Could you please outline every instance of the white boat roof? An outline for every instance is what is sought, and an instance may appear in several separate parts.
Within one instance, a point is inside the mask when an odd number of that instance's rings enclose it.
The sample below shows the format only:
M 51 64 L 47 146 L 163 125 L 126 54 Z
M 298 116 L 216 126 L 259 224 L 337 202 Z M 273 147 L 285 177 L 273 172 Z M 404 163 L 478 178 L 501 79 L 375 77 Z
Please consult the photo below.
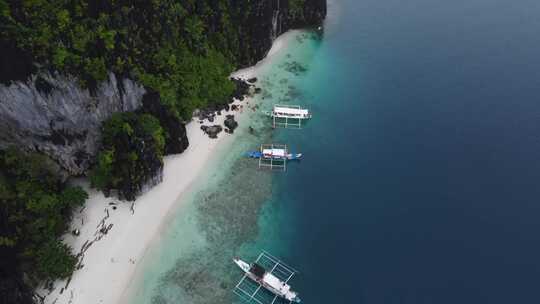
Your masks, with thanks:
M 272 274 L 270 273 L 266 273 L 263 278 L 264 281 L 269 285 L 280 292 L 282 295 L 287 296 L 285 297 L 290 296 L 294 297 L 295 295 L 294 293 L 290 291 L 291 286 L 282 281 Z
M 295 108 L 283 107 L 275 106 L 274 108 L 274 112 L 277 112 L 285 114 L 300 115 L 307 115 L 309 114 L 309 110 L 307 109 Z
M 262 153 L 264 154 L 276 156 L 283 157 L 287 154 L 286 153 L 285 149 L 263 149 Z

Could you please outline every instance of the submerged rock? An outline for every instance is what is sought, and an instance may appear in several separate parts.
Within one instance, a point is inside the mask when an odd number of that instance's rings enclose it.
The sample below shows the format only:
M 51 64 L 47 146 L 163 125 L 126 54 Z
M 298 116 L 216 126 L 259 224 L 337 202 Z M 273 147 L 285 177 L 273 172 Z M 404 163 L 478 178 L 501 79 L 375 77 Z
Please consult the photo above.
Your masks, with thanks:
M 301 74 L 305 73 L 307 70 L 308 69 L 301 64 L 295 61 L 292 62 L 288 62 L 284 64 L 285 68 L 285 70 L 295 75 L 295 76 L 299 76 Z

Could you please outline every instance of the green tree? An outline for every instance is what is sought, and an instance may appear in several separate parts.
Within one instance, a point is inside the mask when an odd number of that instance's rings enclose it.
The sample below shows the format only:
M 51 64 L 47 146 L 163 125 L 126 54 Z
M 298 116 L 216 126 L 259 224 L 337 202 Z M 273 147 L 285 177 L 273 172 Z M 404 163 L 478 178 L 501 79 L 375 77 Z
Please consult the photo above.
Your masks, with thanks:
M 26 277 L 31 281 L 46 279 L 64 278 L 70 275 L 74 268 L 76 259 L 71 253 L 69 248 L 60 241 L 60 237 L 67 229 L 73 207 L 82 205 L 88 196 L 81 187 L 69 187 L 64 184 L 48 158 L 41 154 L 33 153 L 25 153 L 12 148 L 0 152 L 0 250 L 9 253 L 8 259 L 18 261 L 17 269 L 22 269 Z
M 98 162 L 91 171 L 90 178 L 93 187 L 103 190 L 106 194 L 113 189 L 117 189 L 121 197 L 132 201 L 138 195 L 146 182 L 160 172 L 163 165 L 163 156 L 165 145 L 165 133 L 158 120 L 150 114 L 138 113 L 117 113 L 104 123 L 102 128 L 103 140 L 103 146 L 98 155 Z
M 92 187 L 100 189 L 104 189 L 108 187 L 112 182 L 113 172 L 114 150 L 104 150 L 99 153 L 98 157 L 98 161 L 96 165 L 92 170 L 89 175 Z
M 88 194 L 82 188 L 77 186 L 78 187 L 67 187 L 60 193 L 59 198 L 60 203 L 65 207 L 70 207 L 68 208 L 77 207 L 83 205 L 84 203 L 88 198 Z
M 41 245 L 37 251 L 36 257 L 37 259 L 37 271 L 40 277 L 45 279 L 66 278 L 70 276 L 77 262 L 77 258 L 71 253 L 71 249 L 66 245 L 59 241 L 55 240 L 50 240 Z

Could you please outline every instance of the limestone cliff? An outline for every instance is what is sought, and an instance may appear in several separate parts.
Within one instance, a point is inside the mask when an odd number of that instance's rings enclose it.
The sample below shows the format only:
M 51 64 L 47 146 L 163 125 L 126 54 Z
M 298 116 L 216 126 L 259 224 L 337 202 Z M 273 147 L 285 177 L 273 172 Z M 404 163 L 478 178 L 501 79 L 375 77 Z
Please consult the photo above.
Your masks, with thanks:
M 10 145 L 15 145 L 26 150 L 33 150 L 43 152 L 59 163 L 70 175 L 81 175 L 89 166 L 99 147 L 100 131 L 101 123 L 108 118 L 115 112 L 134 111 L 142 105 L 142 100 L 145 90 L 142 86 L 128 79 L 117 79 L 115 75 L 111 73 L 108 80 L 100 84 L 94 92 L 82 88 L 77 80 L 69 76 L 44 74 L 38 76 L 32 75 L 29 80 L 13 82 L 8 85 L 0 84 L 0 149 Z
M 249 11 L 240 22 L 239 30 L 243 38 L 241 41 L 241 53 L 239 57 L 241 63 L 244 67 L 252 65 L 263 58 L 269 50 L 274 39 L 281 34 L 291 29 L 306 28 L 316 28 L 322 25 L 327 13 L 326 0 L 305 0 L 301 1 L 283 0 L 258 0 L 254 3 L 241 0 L 233 0 L 233 6 L 238 7 L 240 11 L 248 10 Z M 293 10 L 291 2 L 301 3 L 303 8 Z

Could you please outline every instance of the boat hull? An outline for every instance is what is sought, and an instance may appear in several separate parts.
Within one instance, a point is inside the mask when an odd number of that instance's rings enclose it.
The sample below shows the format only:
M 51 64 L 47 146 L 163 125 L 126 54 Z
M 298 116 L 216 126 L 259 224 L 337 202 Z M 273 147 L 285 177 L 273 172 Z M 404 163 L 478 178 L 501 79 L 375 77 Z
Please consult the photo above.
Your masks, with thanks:
M 239 259 L 232 260 L 245 272 L 247 277 L 252 280 L 260 284 L 262 287 L 276 295 L 286 300 L 297 303 L 300 303 L 301 301 L 296 292 L 291 291 L 289 286 L 270 273 L 266 273 L 261 277 L 259 277 L 250 271 L 251 265 Z M 273 285 L 285 287 L 285 292 L 278 289 Z
M 290 153 L 284 156 L 270 155 L 266 155 L 259 151 L 250 151 L 245 153 L 247 157 L 259 159 L 259 158 L 268 159 L 275 159 L 279 160 L 280 159 L 295 160 L 299 160 L 303 157 L 302 153 Z

